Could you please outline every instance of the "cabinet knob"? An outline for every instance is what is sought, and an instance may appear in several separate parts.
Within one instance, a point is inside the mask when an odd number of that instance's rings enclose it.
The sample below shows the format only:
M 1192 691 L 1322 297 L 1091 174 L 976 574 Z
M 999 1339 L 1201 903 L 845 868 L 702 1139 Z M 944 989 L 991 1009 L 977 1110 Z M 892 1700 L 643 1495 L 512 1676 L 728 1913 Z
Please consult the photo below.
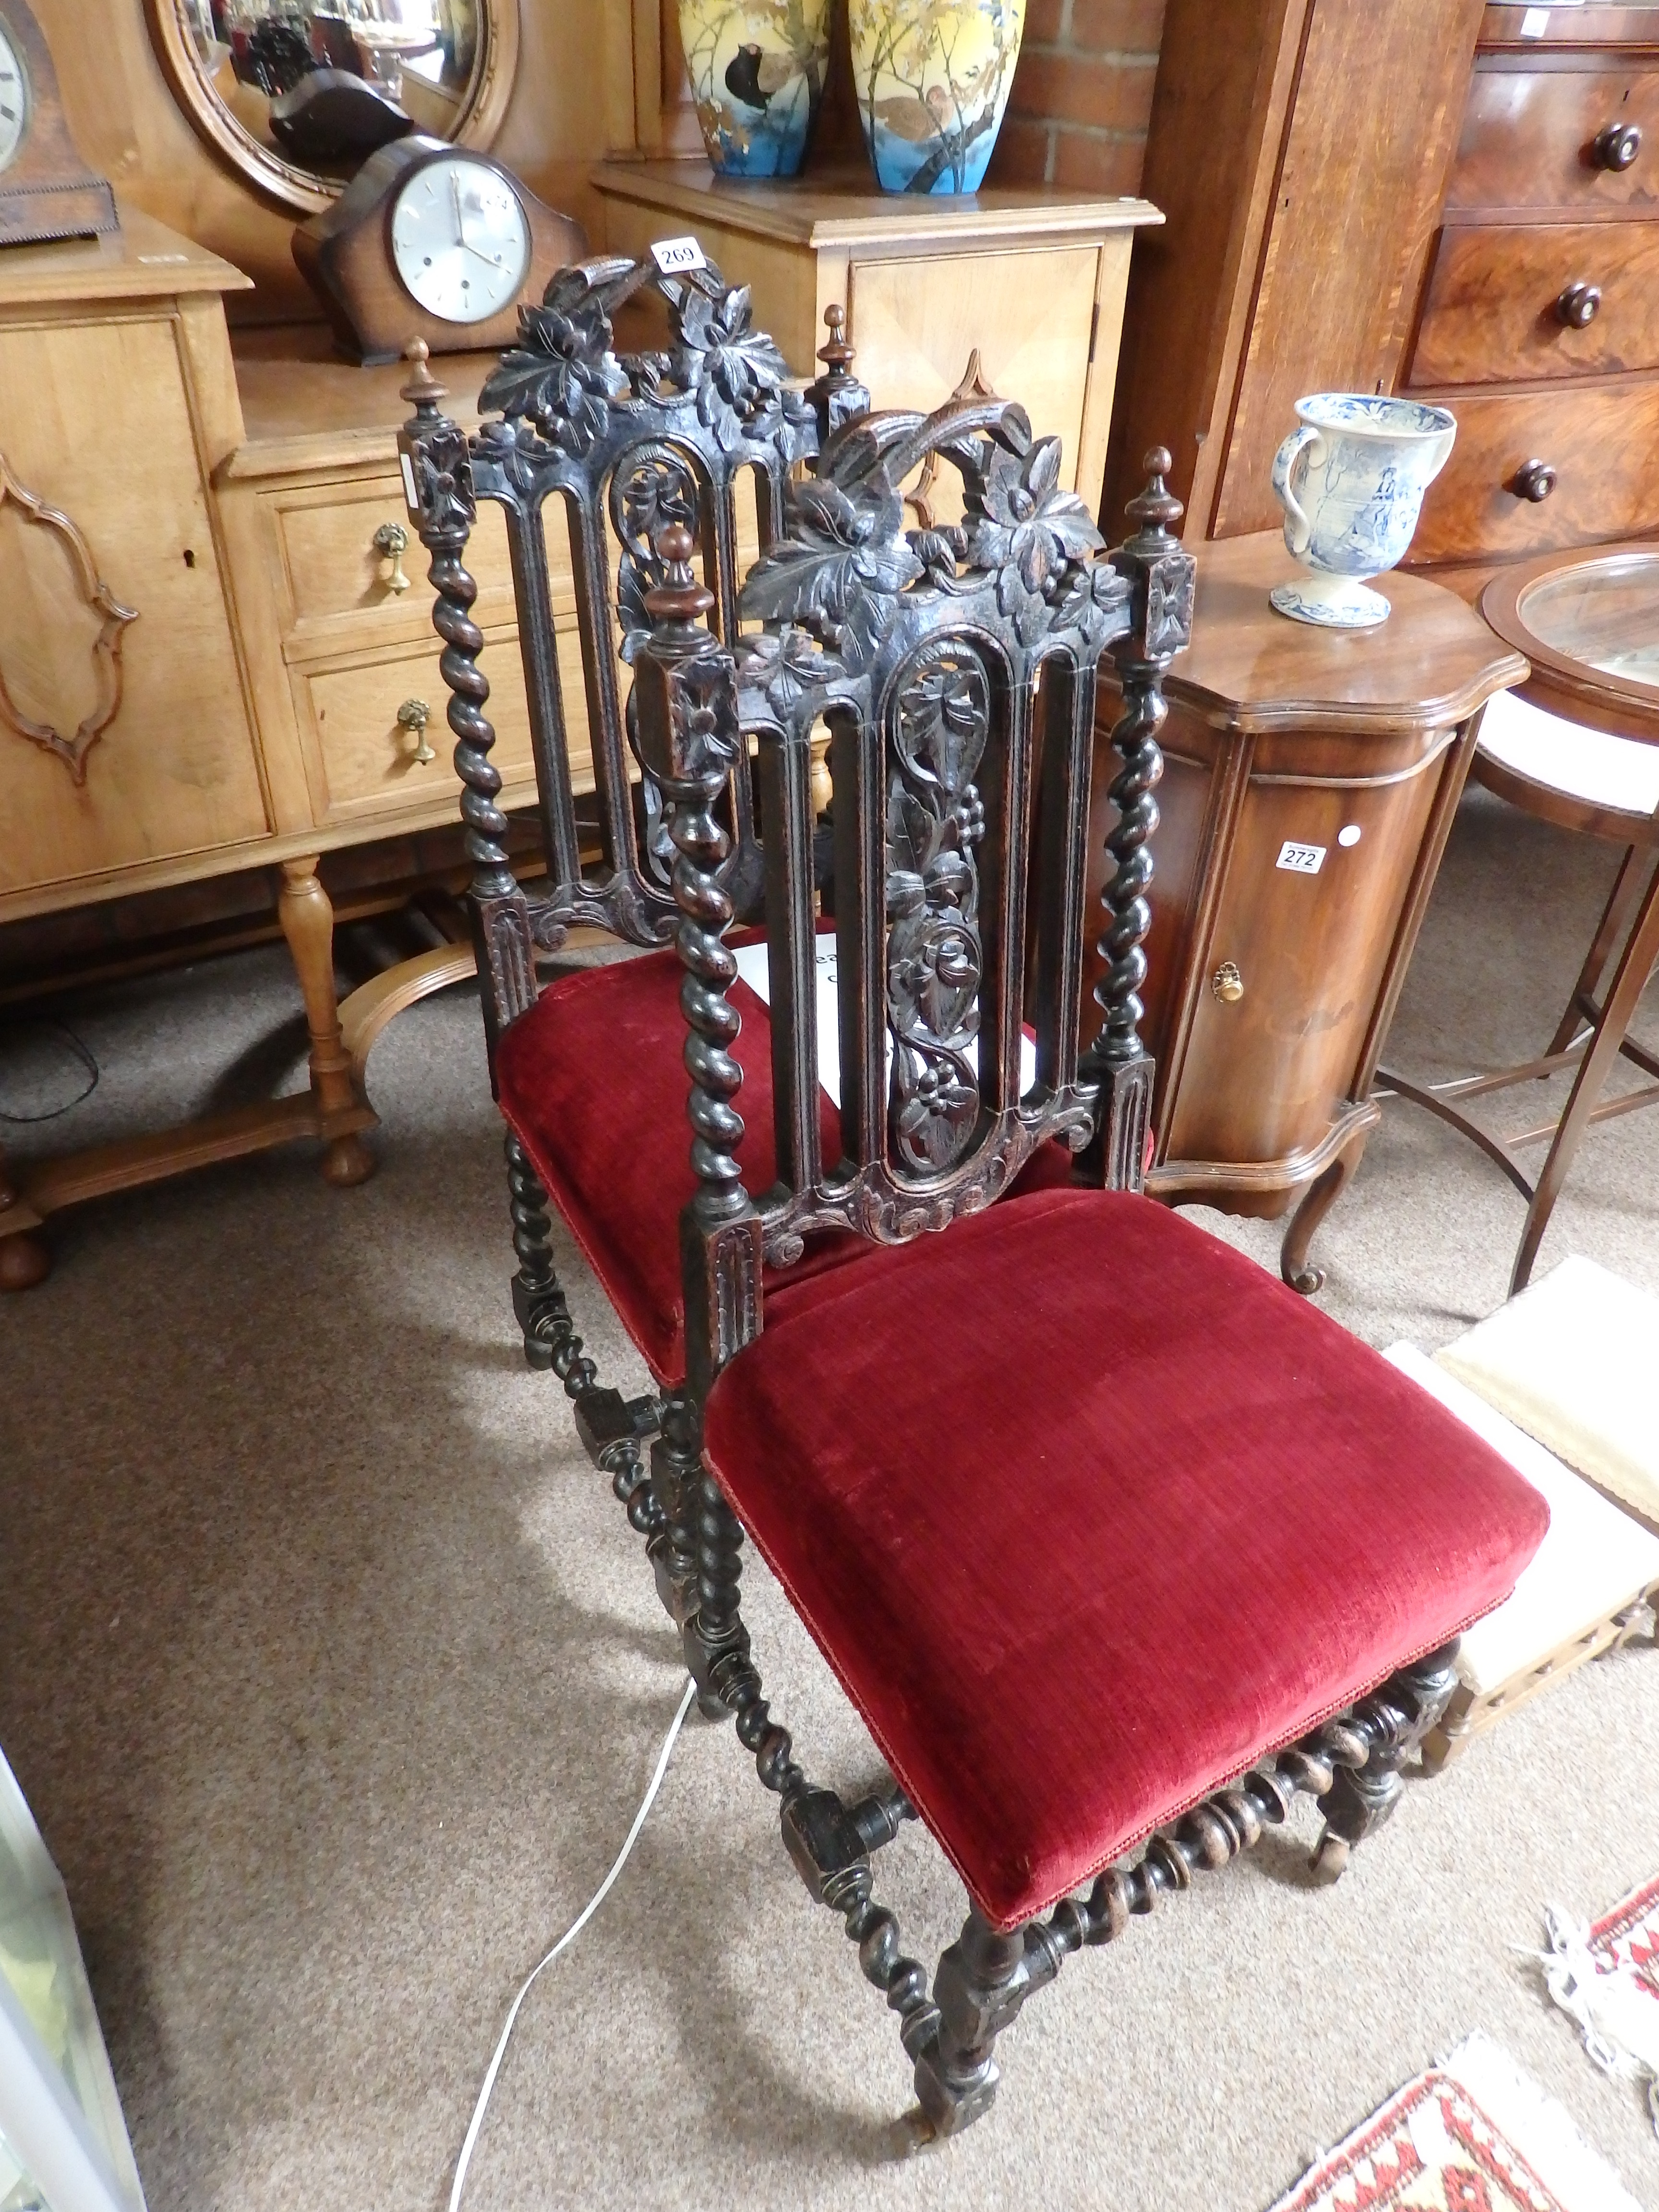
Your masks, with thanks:
M 1240 970 L 1235 963 L 1227 960 L 1218 968 L 1212 978 L 1212 988 L 1217 999 L 1225 1005 L 1237 1004 L 1244 995 L 1244 984 Z
M 1602 298 L 1601 287 L 1582 281 L 1569 284 L 1560 294 L 1555 304 L 1557 319 L 1565 326 L 1583 329 L 1594 320 L 1601 307 Z
M 402 566 L 402 556 L 409 544 L 407 531 L 402 524 L 393 521 L 383 524 L 375 531 L 372 542 L 374 550 L 392 563 L 391 574 L 386 580 L 388 588 L 394 593 L 401 593 L 410 588 L 410 580 Z
M 1510 487 L 1516 496 L 1538 504 L 1549 497 L 1557 483 L 1557 472 L 1554 467 L 1543 460 L 1535 458 L 1527 460 L 1516 472 Z
M 1610 171 L 1621 172 L 1629 168 L 1635 161 L 1641 149 L 1642 132 L 1638 125 L 1609 123 L 1598 132 L 1592 144 L 1592 155 L 1595 166 Z
M 415 733 L 416 742 L 409 757 L 415 763 L 426 764 L 436 758 L 435 751 L 428 744 L 424 734 L 430 718 L 430 710 L 426 702 L 418 698 L 410 698 L 404 702 L 398 709 L 396 720 L 401 732 Z

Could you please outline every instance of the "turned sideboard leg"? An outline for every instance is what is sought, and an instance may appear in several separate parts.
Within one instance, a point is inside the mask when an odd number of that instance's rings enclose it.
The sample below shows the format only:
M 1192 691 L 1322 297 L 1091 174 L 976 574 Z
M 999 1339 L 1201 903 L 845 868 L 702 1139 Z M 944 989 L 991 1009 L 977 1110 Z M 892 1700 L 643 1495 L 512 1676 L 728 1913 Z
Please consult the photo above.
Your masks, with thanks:
M 283 861 L 279 918 L 302 989 L 311 1042 L 309 1065 L 311 1087 L 325 1127 L 331 1116 L 352 1109 L 358 1103 L 352 1079 L 352 1063 L 343 1042 L 333 965 L 331 906 L 316 873 L 319 856 L 311 855 Z M 356 1130 L 330 1137 L 322 1167 L 327 1181 L 342 1188 L 362 1182 L 374 1172 L 374 1158 Z
M 44 1279 L 51 1269 L 51 1254 L 44 1241 L 28 1230 L 19 1230 L 9 1234 L 0 1234 L 0 1291 L 17 1291 L 31 1288 Z M 8 1175 L 3 1154 L 0 1152 L 0 1229 L 3 1229 L 9 1217 L 16 1218 L 20 1213 L 32 1224 L 38 1218 L 32 1213 L 22 1212 L 23 1200 Z

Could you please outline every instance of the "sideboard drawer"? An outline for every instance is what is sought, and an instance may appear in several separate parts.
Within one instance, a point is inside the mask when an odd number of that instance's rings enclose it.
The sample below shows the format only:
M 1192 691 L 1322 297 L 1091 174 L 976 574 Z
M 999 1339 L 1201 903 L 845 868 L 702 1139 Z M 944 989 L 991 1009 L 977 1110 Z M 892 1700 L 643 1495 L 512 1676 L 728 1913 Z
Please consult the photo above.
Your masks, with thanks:
M 1477 64 L 1445 201 L 1449 210 L 1650 205 L 1659 199 L 1659 70 L 1638 67 L 1588 69 L 1515 68 L 1489 58 Z M 1642 145 L 1635 159 L 1622 169 L 1601 165 L 1595 149 L 1598 137 L 1606 128 L 1632 125 L 1641 133 Z
M 362 654 L 344 665 L 291 672 L 317 819 L 331 823 L 376 815 L 395 816 L 439 800 L 453 803 L 461 788 L 452 763 L 454 741 L 446 717 L 447 698 L 436 641 L 398 653 Z M 487 629 L 481 664 L 492 686 L 486 710 L 496 732 L 491 761 L 509 785 L 530 783 L 533 768 L 527 706 L 515 629 Z M 572 765 L 578 788 L 592 787 L 584 702 L 566 691 L 567 710 L 572 714 Z M 414 758 L 422 733 L 398 724 L 399 708 L 416 699 L 429 710 L 423 738 L 435 757 L 424 763 Z
M 1574 224 L 1448 226 L 1441 234 L 1411 364 L 1410 388 L 1512 381 L 1659 368 L 1659 222 L 1635 221 Z M 1600 297 L 1589 302 L 1592 319 L 1580 328 L 1571 319 L 1585 311 L 1581 289 L 1593 287 Z
M 1535 551 L 1644 534 L 1659 526 L 1659 378 L 1588 386 L 1452 399 L 1459 429 L 1449 461 L 1427 494 L 1409 558 L 1413 566 L 1516 557 Z M 1537 502 L 1516 493 L 1517 472 L 1535 459 L 1556 471 L 1553 489 Z
M 314 485 L 280 495 L 273 501 L 280 558 L 290 623 L 304 626 L 342 617 L 412 617 L 417 622 L 429 620 L 432 593 L 427 580 L 428 556 L 409 522 L 399 477 L 395 470 L 381 478 Z M 510 611 L 512 588 L 504 518 L 500 507 L 483 501 L 468 547 L 465 563 L 480 585 L 480 608 L 489 611 L 497 600 Z M 376 532 L 387 524 L 400 527 L 407 541 L 399 560 L 409 589 L 395 588 L 392 558 L 374 544 Z

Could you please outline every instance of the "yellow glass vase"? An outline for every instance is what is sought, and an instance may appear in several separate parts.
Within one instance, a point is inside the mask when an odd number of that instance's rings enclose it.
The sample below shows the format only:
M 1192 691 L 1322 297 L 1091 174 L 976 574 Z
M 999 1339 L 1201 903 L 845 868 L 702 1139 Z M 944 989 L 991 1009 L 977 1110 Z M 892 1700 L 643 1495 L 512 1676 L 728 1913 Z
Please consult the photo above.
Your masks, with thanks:
M 1024 27 L 1024 0 L 849 0 L 848 15 L 853 65 L 866 141 L 878 182 L 884 191 L 951 194 L 975 192 L 983 179 L 1006 111 Z
M 722 175 L 754 178 L 791 177 L 799 173 L 822 97 L 828 58 L 830 0 L 678 0 L 679 28 L 702 131 L 711 166 Z

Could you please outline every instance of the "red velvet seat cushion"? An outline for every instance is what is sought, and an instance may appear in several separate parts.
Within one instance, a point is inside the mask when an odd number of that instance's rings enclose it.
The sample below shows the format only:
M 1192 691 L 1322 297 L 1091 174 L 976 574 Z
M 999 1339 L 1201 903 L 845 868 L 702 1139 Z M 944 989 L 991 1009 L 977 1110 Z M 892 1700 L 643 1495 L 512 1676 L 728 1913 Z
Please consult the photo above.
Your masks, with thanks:
M 690 1168 L 679 955 L 672 948 L 571 974 L 550 985 L 501 1037 L 497 1055 L 497 1089 L 501 1109 L 659 1384 L 678 1381 L 684 1374 L 684 1304 L 677 1219 L 696 1188 Z M 759 1196 L 777 1180 L 769 1007 L 741 981 L 729 994 L 743 1024 L 734 1053 L 745 1077 L 737 1103 L 746 1124 L 740 1158 L 746 1188 Z M 803 1259 L 785 1273 L 768 1269 L 765 1292 L 780 1316 L 806 1279 L 874 1254 L 872 1246 L 851 1234 L 815 1237 Z M 1058 1144 L 1045 1146 L 1024 1171 L 1022 1190 L 1068 1181 L 1072 1157 Z M 820 1133 L 826 1163 L 841 1155 L 840 1114 L 833 1102 L 820 1093 Z
M 1071 1189 L 1012 1200 L 874 1266 L 809 1282 L 717 1380 L 707 1410 L 706 1456 L 739 1517 L 808 1625 L 907 1792 L 994 1926 L 1016 1926 L 1091 1878 L 1152 1829 L 1455 1633 L 1507 1595 L 1548 1526 L 1545 1502 L 1492 1450 L 1381 1358 L 1229 1247 L 1144 1197 Z

